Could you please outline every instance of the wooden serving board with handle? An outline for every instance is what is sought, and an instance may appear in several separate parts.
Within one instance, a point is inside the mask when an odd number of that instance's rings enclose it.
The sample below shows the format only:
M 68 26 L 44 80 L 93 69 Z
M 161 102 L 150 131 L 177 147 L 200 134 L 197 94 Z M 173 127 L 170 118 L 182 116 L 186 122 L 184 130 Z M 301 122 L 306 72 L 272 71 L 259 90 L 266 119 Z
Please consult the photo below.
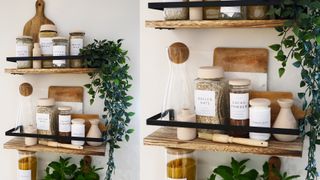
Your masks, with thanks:
M 250 79 L 252 83 L 252 89 L 262 91 L 267 91 L 267 81 L 268 65 L 269 53 L 267 49 L 263 48 L 216 48 L 214 51 L 214 66 L 220 66 L 224 68 L 225 72 L 225 77 L 229 79 L 237 79 L 241 78 Z
M 46 24 L 54 24 L 52 21 L 45 16 L 45 4 L 44 0 L 37 0 L 35 4 L 36 9 L 36 13 L 34 17 L 27 22 L 24 27 L 23 34 L 24 35 L 28 36 L 32 36 L 34 42 L 39 42 L 39 38 L 38 36 L 40 29 L 41 25 Z

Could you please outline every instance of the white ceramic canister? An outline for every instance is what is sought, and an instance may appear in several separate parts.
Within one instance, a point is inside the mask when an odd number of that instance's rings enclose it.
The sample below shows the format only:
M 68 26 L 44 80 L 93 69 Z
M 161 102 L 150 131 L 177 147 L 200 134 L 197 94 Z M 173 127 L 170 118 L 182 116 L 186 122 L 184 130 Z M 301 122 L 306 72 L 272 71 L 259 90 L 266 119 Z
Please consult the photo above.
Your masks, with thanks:
M 98 125 L 99 125 L 100 120 L 98 119 L 93 119 L 89 120 L 91 125 L 91 126 L 87 134 L 87 137 L 90 138 L 101 138 L 102 136 L 102 134 L 100 130 Z M 87 141 L 87 145 L 88 144 L 91 146 L 98 146 L 102 145 L 102 142 L 99 142 Z
M 252 127 L 259 127 L 270 128 L 271 126 L 271 108 L 269 107 L 271 103 L 271 101 L 267 99 L 261 98 L 258 98 L 250 100 L 250 104 L 251 106 L 249 110 L 249 126 Z M 250 132 L 249 135 L 251 139 L 261 140 L 264 141 L 269 140 L 270 136 L 271 136 L 270 133 L 258 133 Z
M 85 137 L 85 120 L 83 119 L 74 119 L 72 120 L 71 131 L 71 136 L 74 137 Z M 80 146 L 84 145 L 85 142 L 83 141 L 73 140 L 72 139 L 71 144 Z

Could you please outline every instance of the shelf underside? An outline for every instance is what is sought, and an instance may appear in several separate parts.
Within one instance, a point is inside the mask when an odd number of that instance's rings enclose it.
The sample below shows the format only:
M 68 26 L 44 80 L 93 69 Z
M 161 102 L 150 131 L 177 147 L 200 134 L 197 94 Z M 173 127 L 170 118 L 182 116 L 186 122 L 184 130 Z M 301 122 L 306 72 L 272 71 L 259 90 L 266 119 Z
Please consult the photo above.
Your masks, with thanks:
M 19 75 L 26 74 L 86 74 L 92 72 L 93 72 L 97 69 L 91 68 L 61 68 L 43 69 L 21 69 L 11 68 L 7 68 L 6 70 L 5 68 L 5 73 L 16 74 L 21 74 Z
M 4 149 L 13 149 L 25 151 L 40 152 L 47 152 L 58 153 L 71 154 L 82 155 L 101 156 L 105 156 L 106 146 L 107 145 L 103 145 L 96 147 L 84 145 L 84 149 L 80 150 L 68 149 L 62 148 L 48 147 L 50 146 L 40 145 L 39 144 L 32 146 L 25 146 L 24 142 L 24 138 L 14 138 L 4 144 Z
M 182 141 L 177 139 L 176 128 L 161 128 L 156 131 L 150 135 L 144 138 L 144 144 L 152 146 L 158 146 L 174 148 L 186 149 L 221 152 L 230 152 L 247 153 L 265 155 L 279 156 L 296 157 L 302 157 L 303 147 L 303 140 L 299 139 L 293 142 L 281 142 L 273 140 L 269 141 L 269 147 L 265 148 L 259 147 L 254 147 L 242 145 L 234 144 L 227 144 L 217 143 L 205 140 L 200 139 L 196 139 L 192 141 Z
M 158 20 L 154 21 L 147 21 L 145 22 L 145 26 L 149 28 L 164 29 L 197 29 L 216 28 L 272 28 L 280 26 L 283 26 L 285 20 L 205 20 L 199 21 L 183 20 L 171 21 Z

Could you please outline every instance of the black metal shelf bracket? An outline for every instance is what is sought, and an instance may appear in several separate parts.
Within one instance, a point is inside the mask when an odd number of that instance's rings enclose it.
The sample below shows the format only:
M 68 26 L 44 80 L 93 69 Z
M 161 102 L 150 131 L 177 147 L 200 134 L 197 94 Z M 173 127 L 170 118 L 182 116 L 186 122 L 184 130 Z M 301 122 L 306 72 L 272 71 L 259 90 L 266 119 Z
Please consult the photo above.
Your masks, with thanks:
M 168 127 L 176 127 L 191 128 L 204 129 L 215 130 L 219 130 L 227 132 L 232 131 L 248 132 L 265 133 L 275 134 L 294 135 L 300 135 L 302 134 L 299 129 L 294 129 L 272 128 L 254 127 L 236 126 L 226 125 L 214 124 L 194 123 L 190 122 L 178 121 L 173 120 L 174 115 L 172 114 L 174 110 L 168 110 L 163 113 L 160 113 L 153 116 L 147 119 L 147 125 L 159 126 Z M 169 113 L 170 120 L 162 120 L 162 117 L 166 116 Z
M 158 2 L 148 3 L 148 8 L 158 10 L 164 10 L 164 8 L 170 8 L 189 7 L 212 7 L 231 6 L 244 6 L 263 5 L 275 5 L 280 4 L 280 0 L 242 0 L 238 1 L 233 0 L 229 1 L 214 1 L 194 2 Z

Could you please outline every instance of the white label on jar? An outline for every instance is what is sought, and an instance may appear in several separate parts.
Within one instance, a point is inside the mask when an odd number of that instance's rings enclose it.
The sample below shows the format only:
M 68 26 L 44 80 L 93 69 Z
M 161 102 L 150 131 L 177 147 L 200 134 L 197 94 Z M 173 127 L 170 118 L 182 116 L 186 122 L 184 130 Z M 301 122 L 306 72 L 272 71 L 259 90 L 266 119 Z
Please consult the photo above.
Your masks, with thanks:
M 271 126 L 271 113 L 270 108 L 254 108 L 252 107 L 251 106 L 249 116 L 250 114 L 250 123 L 249 121 L 250 127 L 261 127 L 270 128 Z M 270 138 L 270 134 L 268 133 L 256 133 L 250 132 L 250 138 L 260 140 L 267 140 Z
M 174 178 L 168 178 L 168 180 L 187 180 L 187 178 L 178 178 L 180 179 Z
M 241 7 L 239 6 L 233 6 L 229 7 L 225 6 L 222 6 L 221 9 L 221 13 L 241 13 Z M 221 0 L 224 1 L 232 1 L 230 0 Z
M 16 57 L 26 57 L 30 56 L 29 51 L 29 47 L 26 45 L 16 45 Z
M 52 38 L 40 38 L 39 41 L 40 46 L 42 55 L 52 55 L 53 53 L 53 43 Z
M 36 117 L 37 127 L 38 130 L 42 130 L 49 131 L 50 129 L 50 115 L 48 114 L 40 113 L 36 113 Z
M 66 56 L 66 46 L 62 45 L 57 45 L 53 46 L 53 56 Z M 62 65 L 66 64 L 66 60 L 53 60 L 53 64 L 59 67 L 64 66 Z
M 31 176 L 32 172 L 31 174 L 31 170 L 18 170 L 18 172 L 17 177 L 18 175 L 17 179 L 20 180 L 31 180 L 32 179 Z
M 234 93 L 230 93 L 230 118 L 236 120 L 245 120 L 249 119 L 249 111 L 248 107 L 249 101 L 249 93 L 244 93 L 240 94 Z
M 71 132 L 71 115 L 59 115 L 59 132 Z
M 81 48 L 82 50 L 83 46 L 83 39 L 71 39 L 70 42 L 70 55 L 75 55 L 73 56 L 79 55 L 80 51 Z
M 79 125 L 77 124 L 73 124 L 71 128 L 72 136 L 77 137 L 85 137 L 85 126 L 83 124 Z
M 205 116 L 216 116 L 216 110 L 215 97 L 216 95 L 214 91 L 196 90 L 195 91 L 195 103 L 196 115 Z

